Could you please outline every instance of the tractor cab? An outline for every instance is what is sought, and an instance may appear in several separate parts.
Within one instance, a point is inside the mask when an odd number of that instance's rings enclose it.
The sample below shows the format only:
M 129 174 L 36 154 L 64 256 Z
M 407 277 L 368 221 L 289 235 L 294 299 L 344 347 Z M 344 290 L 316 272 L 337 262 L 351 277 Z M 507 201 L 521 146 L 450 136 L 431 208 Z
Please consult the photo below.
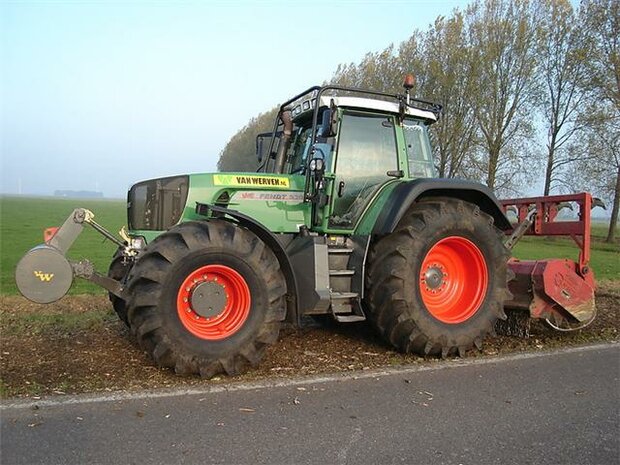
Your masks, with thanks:
M 263 163 L 258 170 L 267 173 L 298 175 L 305 177 L 304 199 L 312 204 L 313 213 L 310 226 L 320 231 L 351 231 L 359 223 L 366 208 L 382 188 L 399 179 L 433 178 L 435 174 L 427 126 L 437 121 L 441 107 L 430 102 L 410 98 L 408 92 L 404 95 L 393 95 L 329 86 L 321 88 L 311 88 L 282 105 L 272 132 L 257 135 L 257 155 Z

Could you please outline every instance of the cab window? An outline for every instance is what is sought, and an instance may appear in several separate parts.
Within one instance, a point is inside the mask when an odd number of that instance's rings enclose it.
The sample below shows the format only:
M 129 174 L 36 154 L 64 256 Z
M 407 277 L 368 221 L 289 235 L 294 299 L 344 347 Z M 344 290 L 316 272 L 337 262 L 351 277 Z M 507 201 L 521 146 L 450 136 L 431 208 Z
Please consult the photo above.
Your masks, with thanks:
M 403 130 L 407 153 L 407 157 L 410 177 L 415 178 L 430 178 L 435 177 L 435 171 L 433 163 L 432 153 L 429 141 L 427 128 L 422 122 L 410 119 L 406 119 L 403 124 Z

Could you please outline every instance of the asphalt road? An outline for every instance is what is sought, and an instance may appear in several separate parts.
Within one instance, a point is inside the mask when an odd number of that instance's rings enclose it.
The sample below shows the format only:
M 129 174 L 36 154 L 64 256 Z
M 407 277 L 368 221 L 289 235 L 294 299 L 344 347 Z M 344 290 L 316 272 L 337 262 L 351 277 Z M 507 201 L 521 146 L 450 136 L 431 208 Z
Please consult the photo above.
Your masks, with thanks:
M 407 367 L 382 373 L 363 372 L 351 377 L 338 376 L 301 380 L 278 386 L 261 383 L 189 392 L 138 393 L 124 398 L 76 397 L 39 403 L 39 407 L 4 401 L 1 412 L 1 463 L 48 464 L 125 463 L 146 464 L 207 463 L 384 464 L 399 463 L 448 464 L 620 464 L 620 345 L 602 345 L 547 354 L 534 354 L 460 363 L 442 362 L 426 368 Z

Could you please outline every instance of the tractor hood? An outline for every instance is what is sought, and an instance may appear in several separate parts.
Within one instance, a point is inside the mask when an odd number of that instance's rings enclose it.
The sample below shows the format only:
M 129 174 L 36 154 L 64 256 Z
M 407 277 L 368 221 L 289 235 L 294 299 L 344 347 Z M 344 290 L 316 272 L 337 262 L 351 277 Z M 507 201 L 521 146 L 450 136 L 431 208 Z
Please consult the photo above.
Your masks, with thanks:
M 196 213 L 196 203 L 202 203 L 224 206 L 251 216 L 275 232 L 299 232 L 299 226 L 306 223 L 306 213 L 309 207 L 303 202 L 304 176 L 296 175 L 233 172 L 235 173 L 204 173 L 176 176 L 143 181 L 132 186 L 128 193 L 128 221 L 130 232 L 135 233 L 149 231 L 164 231 L 182 221 L 205 219 Z M 147 237 L 151 234 L 140 234 Z

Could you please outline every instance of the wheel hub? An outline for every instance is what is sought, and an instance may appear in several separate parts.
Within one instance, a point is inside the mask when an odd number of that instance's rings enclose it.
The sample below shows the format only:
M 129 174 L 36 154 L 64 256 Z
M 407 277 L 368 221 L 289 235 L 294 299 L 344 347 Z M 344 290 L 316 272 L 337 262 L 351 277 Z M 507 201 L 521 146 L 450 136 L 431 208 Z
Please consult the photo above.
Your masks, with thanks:
M 227 296 L 223 286 L 214 281 L 206 281 L 200 283 L 194 288 L 190 298 L 190 303 L 191 309 L 201 317 L 210 318 L 217 316 L 224 310 L 227 302 Z
M 428 289 L 435 290 L 440 288 L 444 282 L 444 274 L 440 266 L 432 266 L 427 269 L 424 275 L 424 281 Z

